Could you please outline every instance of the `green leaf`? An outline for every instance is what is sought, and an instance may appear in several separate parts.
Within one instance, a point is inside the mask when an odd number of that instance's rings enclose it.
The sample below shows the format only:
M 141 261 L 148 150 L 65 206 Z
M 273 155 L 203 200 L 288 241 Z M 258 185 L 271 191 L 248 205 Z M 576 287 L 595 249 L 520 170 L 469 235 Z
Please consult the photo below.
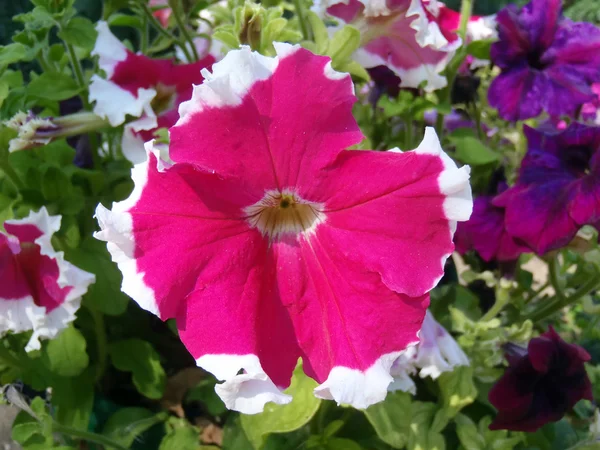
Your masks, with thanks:
M 12 429 L 12 433 L 11 436 L 13 440 L 21 444 L 25 443 L 36 434 L 42 434 L 43 430 L 41 425 L 34 418 L 32 421 L 18 424 L 15 424 Z
M 78 249 L 65 249 L 65 258 L 80 268 L 96 275 L 96 282 L 91 285 L 83 299 L 84 303 L 88 303 L 95 309 L 107 315 L 119 315 L 125 312 L 129 299 L 120 289 L 122 276 L 116 264 L 111 261 L 110 256 L 106 248 L 106 244 L 91 237 L 83 239 Z
M 456 426 L 456 433 L 463 447 L 467 450 L 485 450 L 486 446 L 485 439 L 480 434 L 475 423 L 468 417 L 462 414 L 457 414 L 454 419 Z
M 133 382 L 139 392 L 146 397 L 153 399 L 160 399 L 163 394 L 166 382 L 166 375 L 163 368 L 160 363 L 159 356 L 150 343 L 136 338 L 112 342 L 109 347 L 109 353 L 113 363 L 116 368 L 123 371 L 132 372 Z
M 46 366 L 54 373 L 58 375 L 67 377 L 76 376 L 82 373 L 89 363 L 89 358 L 86 352 L 86 341 L 81 333 L 71 325 L 65 329 L 55 338 L 49 341 L 43 350 L 42 357 Z
M 492 39 L 488 39 L 486 40 L 478 40 L 470 42 L 467 47 L 467 53 L 472 56 L 479 59 L 484 60 L 491 60 L 490 53 L 491 44 L 496 40 Z
M 27 53 L 27 47 L 20 43 L 12 43 L 5 46 L 0 47 L 0 66 L 7 65 L 18 62 L 24 59 Z
M 28 85 L 27 90 L 28 94 L 35 98 L 57 101 L 68 99 L 78 94 L 82 90 L 73 79 L 69 75 L 53 72 L 46 72 L 36 78 Z
M 473 165 L 473 166 L 482 165 L 499 162 L 500 156 L 476 138 L 468 136 L 457 136 L 454 133 L 448 136 L 449 141 L 455 146 L 455 157 L 463 163 Z
M 448 418 L 454 417 L 461 409 L 475 401 L 478 392 L 473 380 L 473 368 L 469 366 L 460 366 L 455 368 L 452 372 L 443 373 L 439 378 L 438 382 L 440 389 L 442 404 Z
M 56 409 L 56 420 L 61 424 L 75 428 L 83 429 L 87 429 L 91 418 L 94 399 L 94 378 L 92 370 L 88 370 L 76 377 L 63 377 L 56 379 L 53 383 L 53 389 L 52 402 Z
M 331 39 L 327 53 L 332 58 L 332 66 L 336 69 L 348 61 L 353 53 L 360 46 L 360 32 L 355 28 L 349 25 L 345 25 L 342 29 L 338 30 Z
M 223 437 L 222 450 L 253 450 L 254 448 L 245 433 L 241 423 L 241 415 L 230 415 L 229 418 L 225 424 L 223 431 Z
M 45 198 L 50 202 L 56 202 L 68 196 L 71 192 L 71 184 L 69 179 L 63 171 L 55 167 L 49 167 L 45 172 L 42 179 L 42 192 Z
M 143 20 L 139 16 L 129 15 L 130 14 L 115 13 L 110 16 L 108 20 L 109 25 L 113 26 L 117 26 L 130 27 L 138 29 L 143 29 Z
M 196 450 L 200 447 L 199 436 L 199 431 L 193 427 L 178 420 L 178 425 L 171 429 L 163 439 L 158 450 Z
M 345 72 L 366 81 L 370 80 L 370 76 L 364 67 L 357 62 L 352 60 L 350 60 L 342 64 L 335 69 L 340 72 Z
M 262 413 L 253 415 L 242 415 L 241 420 L 242 427 L 255 449 L 259 449 L 263 444 L 264 437 L 271 433 L 284 433 L 298 429 L 310 421 L 319 408 L 320 400 L 315 397 L 313 391 L 317 383 L 305 375 L 300 364 L 295 369 L 290 387 L 285 392 L 292 397 L 292 402 L 286 405 L 279 405 L 269 402 Z
M 222 42 L 229 47 L 233 49 L 238 48 L 240 44 L 238 37 L 232 32 L 225 29 L 221 29 L 217 28 L 213 33 L 212 37 Z
M 310 26 L 312 31 L 313 38 L 317 46 L 316 53 L 321 54 L 325 54 L 328 48 L 329 44 L 329 35 L 326 27 L 324 23 L 320 17 L 316 13 L 312 11 L 307 11 L 306 15 L 306 19 Z
M 361 450 L 362 448 L 358 443 L 352 440 L 344 438 L 332 438 L 328 439 L 325 445 L 325 449 L 330 450 Z
M 9 92 L 9 85 L 7 82 L 0 80 L 0 107 L 1 107 L 4 101 L 8 96 Z
M 120 409 L 110 416 L 106 422 L 101 433 L 128 448 L 133 444 L 137 437 L 156 424 L 164 421 L 167 416 L 165 413 L 153 414 L 150 410 L 139 407 L 130 407 Z
M 411 416 L 412 402 L 410 394 L 402 392 L 389 393 L 384 402 L 378 403 L 367 408 L 364 412 L 367 418 L 375 430 L 377 434 L 384 442 L 397 449 L 401 449 L 405 447 L 408 441 L 411 422 Z
M 418 402 L 414 402 L 410 415 L 411 419 L 409 438 L 407 446 L 407 450 L 446 450 L 445 441 L 443 435 L 438 432 L 438 430 L 432 428 L 432 424 L 437 410 L 437 405 L 432 403 Z
M 88 19 L 83 17 L 75 17 L 68 22 L 66 26 L 59 31 L 58 36 L 67 43 L 77 47 L 91 50 L 94 46 L 97 37 L 97 33 L 92 22 Z

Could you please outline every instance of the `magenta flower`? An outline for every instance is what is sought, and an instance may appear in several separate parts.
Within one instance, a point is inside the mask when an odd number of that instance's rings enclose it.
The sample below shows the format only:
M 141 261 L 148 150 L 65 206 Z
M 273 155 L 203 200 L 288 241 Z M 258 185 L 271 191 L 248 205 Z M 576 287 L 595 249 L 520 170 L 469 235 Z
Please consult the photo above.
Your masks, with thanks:
M 575 123 L 562 131 L 543 131 L 525 127 L 525 134 L 528 140 L 528 151 L 522 162 L 517 183 L 494 199 L 493 206 L 505 208 L 505 226 L 509 234 L 520 240 L 539 254 L 567 245 L 582 226 L 587 224 L 598 227 L 600 223 L 600 185 L 598 181 L 600 174 L 600 128 Z
M 382 400 L 392 379 L 389 373 L 393 362 L 409 344 L 415 343 L 428 303 L 428 292 L 442 277 L 444 262 L 453 250 L 452 237 L 457 220 L 467 220 L 471 209 L 468 167 L 458 169 L 442 150 L 433 130 L 429 128 L 421 145 L 413 152 L 345 151 L 364 139 L 351 112 L 355 98 L 350 76 L 332 71 L 329 59 L 292 45 L 276 43 L 277 57 L 267 58 L 245 48 L 229 52 L 194 90 L 193 99 L 180 105 L 181 120 L 171 129 L 170 152 L 174 165 L 160 161 L 149 142 L 150 160 L 133 168 L 136 186 L 130 198 L 114 205 L 111 212 L 100 206 L 96 213 L 102 229 L 96 236 L 108 242 L 108 248 L 124 275 L 123 290 L 143 307 L 164 319 L 175 317 L 182 340 L 199 365 L 224 382 L 215 388 L 229 408 L 253 414 L 261 410 L 266 402 L 286 403 L 292 400 L 280 390 L 287 387 L 299 356 L 303 359 L 305 372 L 319 382 L 315 395 L 363 408 Z
M 514 121 L 537 117 L 543 110 L 552 116 L 573 115 L 579 106 L 594 99 L 590 84 L 600 81 L 600 28 L 589 23 L 573 22 L 561 15 L 561 0 L 532 0 L 520 10 L 514 5 L 509 5 L 497 14 L 497 20 L 500 40 L 492 45 L 491 54 L 493 62 L 502 69 L 502 73 L 492 81 L 488 94 L 489 103 L 496 108 L 504 119 Z
M 504 374 L 489 392 L 489 401 L 498 410 L 498 414 L 490 426 L 491 430 L 502 429 L 518 431 L 533 432 L 545 424 L 560 420 L 581 398 L 593 401 L 592 386 L 584 366 L 585 362 L 590 360 L 590 356 L 582 347 L 567 343 L 550 327 L 549 331 L 530 341 L 527 349 L 514 345 L 507 346 L 507 358 L 509 366 Z
M 44 207 L 38 212 L 31 212 L 26 218 L 18 220 L 7 220 L 4 224 L 5 233 L 0 232 L 0 336 L 10 331 L 16 333 L 33 330 L 33 333 L 26 347 L 27 352 L 41 348 L 39 338 L 53 338 L 73 320 L 80 305 L 81 298 L 87 291 L 89 285 L 95 281 L 94 275 L 86 272 L 65 261 L 62 252 L 56 252 L 51 245 L 51 236 L 60 228 L 61 216 L 49 216 Z
M 523 253 L 531 252 L 529 248 L 517 240 L 507 232 L 505 224 L 505 210 L 501 207 L 494 206 L 493 201 L 496 196 L 490 195 L 478 196 L 474 201 L 473 213 L 468 221 L 459 224 L 456 232 L 455 241 L 457 251 L 462 254 L 475 249 L 483 259 L 488 262 L 493 260 L 502 261 L 514 261 Z M 500 183 L 498 190 L 499 194 L 505 191 L 508 186 L 504 183 Z
M 201 70 L 211 66 L 215 59 L 209 55 L 197 62 L 189 64 L 176 64 L 170 59 L 153 59 L 144 55 L 131 53 L 111 32 L 106 22 L 99 21 L 97 25 L 98 37 L 92 54 L 99 56 L 99 67 L 107 74 L 107 80 L 96 75 L 92 76 L 89 99 L 95 102 L 94 113 L 108 120 L 114 127 L 124 123 L 127 115 L 140 118 L 127 124 L 123 133 L 122 148 L 124 156 L 135 164 L 144 160 L 146 156 L 143 144 L 154 136 L 154 132 L 159 128 L 174 126 L 179 117 L 178 108 L 181 103 L 190 99 L 193 85 L 203 81 Z
M 317 5 L 318 10 L 325 9 L 328 14 L 354 26 L 362 32 L 362 46 L 354 53 L 354 59 L 366 68 L 371 68 L 382 65 L 386 66 L 401 78 L 401 87 L 418 88 L 425 81 L 425 90 L 430 91 L 444 87 L 447 83 L 446 79 L 440 74 L 451 59 L 455 51 L 461 44 L 461 40 L 453 30 L 443 29 L 435 16 L 439 13 L 437 3 L 420 0 L 347 0 L 325 0 Z

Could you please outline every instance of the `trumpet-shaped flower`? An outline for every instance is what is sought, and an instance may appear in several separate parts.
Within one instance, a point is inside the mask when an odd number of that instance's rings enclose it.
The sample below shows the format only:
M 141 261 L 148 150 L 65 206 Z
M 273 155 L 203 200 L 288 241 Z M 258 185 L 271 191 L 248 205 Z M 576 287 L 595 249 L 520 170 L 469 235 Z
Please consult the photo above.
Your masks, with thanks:
M 409 347 L 393 364 L 391 373 L 395 381 L 387 388 L 392 391 L 400 390 L 416 394 L 416 387 L 409 375 L 418 372 L 421 378 L 430 377 L 434 379 L 438 378 L 442 373 L 451 371 L 458 366 L 468 366 L 470 363 L 468 358 L 458 344 L 442 325 L 437 322 L 428 309 L 419 335 L 420 341 L 416 346 Z
M 581 399 L 593 400 L 592 385 L 585 369 L 584 363 L 590 360 L 590 355 L 580 346 L 566 343 L 550 326 L 549 331 L 530 341 L 526 349 L 512 344 L 508 346 L 506 355 L 509 365 L 505 373 L 489 392 L 489 402 L 498 409 L 498 413 L 489 429 L 504 429 L 517 431 L 534 432 L 546 423 L 558 421 Z
M 497 14 L 499 41 L 493 44 L 491 50 L 492 61 L 502 69 L 502 73 L 493 80 L 488 93 L 489 103 L 496 108 L 504 119 L 514 121 L 537 117 L 543 110 L 556 118 L 565 114 L 572 115 L 582 104 L 594 100 L 591 84 L 600 81 L 600 29 L 590 23 L 574 22 L 561 16 L 561 0 L 532 0 L 520 10 L 516 5 L 509 5 Z
M 27 352 L 40 348 L 39 338 L 53 338 L 73 320 L 80 305 L 81 297 L 87 292 L 88 286 L 95 281 L 94 275 L 86 272 L 65 261 L 62 253 L 54 250 L 50 242 L 52 235 L 60 228 L 61 216 L 49 216 L 44 207 L 38 212 L 31 212 L 26 218 L 18 220 L 9 220 L 4 223 L 6 233 L 0 232 L 0 335 L 11 331 L 16 333 L 33 330 L 33 333 L 26 347 Z
M 529 248 L 517 240 L 507 232 L 505 224 L 505 210 L 501 207 L 494 206 L 493 201 L 496 196 L 488 195 L 478 196 L 474 201 L 473 213 L 468 222 L 460 223 L 456 233 L 455 240 L 457 251 L 462 254 L 470 250 L 476 250 L 485 261 L 514 261 L 523 253 L 530 252 Z M 498 190 L 499 195 L 508 188 L 505 183 L 501 183 Z
M 122 144 L 123 154 L 134 163 L 141 162 L 146 156 L 143 144 L 154 136 L 155 129 L 172 127 L 179 118 L 178 111 L 179 105 L 191 97 L 193 84 L 202 82 L 201 70 L 212 65 L 214 58 L 209 55 L 194 63 L 188 64 L 176 64 L 170 59 L 153 59 L 144 55 L 132 53 L 111 33 L 106 22 L 97 23 L 98 38 L 92 54 L 99 56 L 99 67 L 106 73 L 107 79 L 93 74 L 90 86 L 90 100 L 95 102 L 94 112 L 109 121 L 112 126 L 117 126 L 125 122 L 127 115 L 140 118 L 125 125 Z
M 160 160 L 148 142 L 149 160 L 133 169 L 135 188 L 130 198 L 113 206 L 112 212 L 100 206 L 96 213 L 102 230 L 96 236 L 108 242 L 108 248 L 123 273 L 123 290 L 143 307 L 164 319 L 175 317 L 181 338 L 199 365 L 224 382 L 215 388 L 228 407 L 248 413 L 260 412 L 266 402 L 286 403 L 292 400 L 280 390 L 288 386 L 299 356 L 306 373 L 319 382 L 315 395 L 363 408 L 385 398 L 393 362 L 417 337 L 428 303 L 428 292 L 442 277 L 444 262 L 453 249 L 452 236 L 458 220 L 467 220 L 472 206 L 468 168 L 458 169 L 442 150 L 434 131 L 429 128 L 421 145 L 411 153 L 344 150 L 364 139 L 351 112 L 355 98 L 350 76 L 332 70 L 329 59 L 292 45 L 276 43 L 277 56 L 269 59 L 245 48 L 229 52 L 195 89 L 191 100 L 180 105 L 181 118 L 170 131 L 170 164 Z
M 356 27 L 361 31 L 361 47 L 354 53 L 354 59 L 366 68 L 385 65 L 396 73 L 401 80 L 400 87 L 417 88 L 425 81 L 425 89 L 431 91 L 446 86 L 447 81 L 440 73 L 451 59 L 456 49 L 462 44 L 457 34 L 452 30 L 442 28 L 437 16 L 440 11 L 437 1 L 415 0 L 350 0 L 346 1 L 336 0 L 326 0 L 316 6 L 318 10 L 325 10 L 330 15 Z
M 574 123 L 564 130 L 543 131 L 525 127 L 525 133 L 528 140 L 528 151 L 522 162 L 517 183 L 494 199 L 494 206 L 505 208 L 505 226 L 509 234 L 519 239 L 539 254 L 567 245 L 582 226 L 588 224 L 597 227 L 600 222 L 600 138 L 600 128 Z

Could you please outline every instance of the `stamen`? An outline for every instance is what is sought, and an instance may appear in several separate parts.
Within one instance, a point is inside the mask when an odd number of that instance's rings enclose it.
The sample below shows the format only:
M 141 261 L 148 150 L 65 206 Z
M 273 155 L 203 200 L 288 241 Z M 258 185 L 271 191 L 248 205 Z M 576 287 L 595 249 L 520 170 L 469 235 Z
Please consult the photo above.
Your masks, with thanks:
M 264 235 L 274 240 L 285 234 L 311 233 L 317 225 L 325 219 L 325 215 L 321 210 L 322 205 L 306 201 L 302 199 L 295 194 L 284 190 L 284 192 L 274 191 L 267 192 L 263 198 L 255 204 L 246 208 L 247 219 L 251 226 L 256 228 Z

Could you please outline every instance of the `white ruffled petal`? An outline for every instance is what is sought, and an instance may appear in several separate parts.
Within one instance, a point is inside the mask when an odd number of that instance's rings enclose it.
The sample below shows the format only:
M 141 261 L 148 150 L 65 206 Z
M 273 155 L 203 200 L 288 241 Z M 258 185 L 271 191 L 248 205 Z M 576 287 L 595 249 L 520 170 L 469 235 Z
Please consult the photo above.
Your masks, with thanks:
M 123 89 L 116 84 L 102 78 L 97 75 L 93 75 L 91 79 L 91 83 L 89 87 L 89 98 L 90 102 L 95 102 L 93 110 L 95 114 L 109 121 L 112 126 L 118 126 L 125 122 L 127 114 L 136 117 L 144 116 L 154 119 L 154 128 L 156 125 L 156 117 L 150 104 L 156 95 L 156 91 L 152 89 L 139 88 L 136 97 L 128 91 Z
M 292 397 L 283 393 L 272 381 L 264 371 L 256 355 L 235 355 L 222 354 L 218 355 L 204 355 L 197 360 L 197 365 L 210 372 L 219 380 L 224 382 L 215 386 L 215 390 L 227 408 L 247 414 L 256 414 L 262 412 L 266 403 L 271 402 L 278 404 L 287 404 L 291 402 Z

